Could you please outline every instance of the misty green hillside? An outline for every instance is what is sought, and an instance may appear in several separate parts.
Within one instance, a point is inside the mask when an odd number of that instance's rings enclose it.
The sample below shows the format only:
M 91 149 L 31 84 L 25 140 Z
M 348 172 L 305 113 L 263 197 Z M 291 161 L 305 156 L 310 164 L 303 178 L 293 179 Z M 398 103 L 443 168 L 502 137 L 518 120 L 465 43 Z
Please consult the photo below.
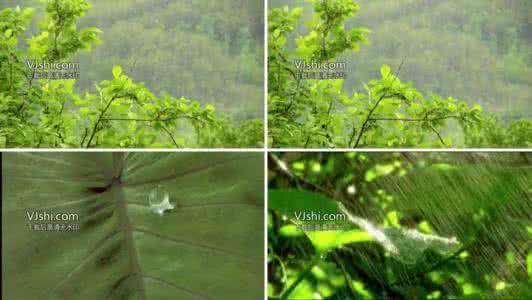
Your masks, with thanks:
M 260 147 L 263 142 L 264 7 L 260 2 L 252 3 L 245 1 L 179 1 L 127 0 L 110 1 L 96 0 L 43 0 L 11 1 L 0 1 L 0 109 L 0 146 L 7 147 L 75 148 L 108 147 L 152 148 L 223 147 Z
M 94 89 L 94 83 L 109 78 L 113 65 L 121 65 L 125 73 L 139 82 L 143 82 L 155 93 L 161 95 L 166 93 L 176 97 L 183 97 L 197 100 L 204 104 L 213 103 L 219 111 L 230 114 L 238 119 L 248 119 L 252 117 L 263 117 L 263 37 L 263 1 L 241 1 L 227 0 L 223 1 L 191 0 L 184 1 L 124 0 L 89 0 L 93 7 L 79 23 L 80 27 L 97 27 L 104 32 L 101 36 L 103 43 L 93 48 L 91 52 L 83 52 L 78 55 L 81 65 L 81 76 L 77 83 L 79 90 Z M 0 1 L 0 8 L 20 6 L 43 7 L 38 1 Z M 42 9 L 37 9 L 37 16 L 42 15 Z

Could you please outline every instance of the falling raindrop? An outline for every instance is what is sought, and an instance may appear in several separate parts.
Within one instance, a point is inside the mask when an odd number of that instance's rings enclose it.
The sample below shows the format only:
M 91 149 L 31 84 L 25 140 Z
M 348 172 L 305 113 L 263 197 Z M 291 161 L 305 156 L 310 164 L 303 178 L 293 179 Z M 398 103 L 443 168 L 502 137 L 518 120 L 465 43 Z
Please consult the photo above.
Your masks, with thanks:
M 175 204 L 170 202 L 170 197 L 168 192 L 164 190 L 161 185 L 159 185 L 149 193 L 148 200 L 150 210 L 156 214 L 161 215 L 161 216 L 167 211 L 173 210 L 175 208 Z

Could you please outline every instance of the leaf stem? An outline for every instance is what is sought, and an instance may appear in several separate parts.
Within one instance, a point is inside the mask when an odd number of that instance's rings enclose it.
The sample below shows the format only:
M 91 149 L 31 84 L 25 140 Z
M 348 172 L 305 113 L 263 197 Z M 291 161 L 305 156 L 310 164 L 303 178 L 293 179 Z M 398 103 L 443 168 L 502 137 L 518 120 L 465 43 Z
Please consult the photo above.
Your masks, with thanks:
M 391 95 L 387 95 L 385 92 L 377 101 L 373 107 L 370 110 L 361 128 L 354 146 L 353 148 L 357 148 L 363 135 L 365 132 L 373 114 L 381 102 L 385 99 L 390 97 L 399 96 L 403 96 L 395 94 Z M 395 76 L 392 82 L 392 85 L 398 77 L 404 62 L 404 58 L 403 58 L 395 74 Z
M 300 273 L 298 277 L 281 295 L 280 300 L 287 300 L 289 296 L 304 279 L 308 277 L 311 273 L 312 268 L 319 262 L 321 258 L 319 254 L 316 254 L 311 261 L 307 267 Z
M 90 137 L 88 142 L 87 143 L 86 148 L 89 148 L 95 135 L 97 132 L 98 125 L 100 124 L 104 115 L 110 107 L 113 102 L 117 99 L 118 99 L 118 96 L 114 96 L 107 104 L 100 114 L 97 121 L 94 126 Z

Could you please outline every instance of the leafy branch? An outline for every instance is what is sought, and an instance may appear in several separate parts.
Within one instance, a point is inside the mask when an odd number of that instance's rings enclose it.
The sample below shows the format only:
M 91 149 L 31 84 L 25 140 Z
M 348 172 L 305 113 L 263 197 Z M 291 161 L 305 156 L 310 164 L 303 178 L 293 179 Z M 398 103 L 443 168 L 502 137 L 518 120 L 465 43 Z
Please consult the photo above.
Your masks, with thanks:
M 238 122 L 218 114 L 212 105 L 202 105 L 199 101 L 165 96 L 157 97 L 141 83 L 134 83 L 132 79 L 122 74 L 121 66 L 115 66 L 112 70 L 113 78 L 96 83 L 98 94 L 87 92 L 83 95 L 78 94 L 75 88 L 76 80 L 34 80 L 34 71 L 25 65 L 25 61 L 60 63 L 82 51 L 90 51 L 91 47 L 100 43 L 101 30 L 97 28 L 79 28 L 78 22 L 92 7 L 84 0 L 44 0 L 45 17 L 37 23 L 40 31 L 26 39 L 20 38 L 32 24 L 34 8 L 4 8 L 0 12 L 0 88 L 0 147 L 92 147 L 133 145 L 137 147 L 181 147 L 186 144 L 195 147 L 259 147 L 263 144 L 262 120 L 254 119 Z M 183 130 L 178 138 L 177 128 L 179 119 L 187 120 L 195 130 Z M 162 135 L 168 136 L 168 140 L 158 139 Z M 107 126 L 111 122 L 120 122 L 113 126 Z M 105 136 L 105 139 L 98 140 L 99 135 Z M 25 40 L 27 45 L 18 45 Z
M 444 147 L 457 146 L 478 142 L 485 138 L 471 138 L 480 134 L 486 119 L 479 105 L 471 107 L 464 101 L 458 101 L 452 98 L 442 99 L 436 95 L 425 97 L 409 83 L 402 83 L 398 78 L 404 59 L 400 63 L 396 72 L 392 75 L 387 64 L 381 67 L 381 79 L 371 81 L 366 85 L 367 95 L 357 92 L 351 99 L 343 89 L 344 80 L 322 80 L 301 78 L 292 67 L 293 61 L 316 61 L 322 63 L 333 61 L 345 52 L 356 51 L 367 41 L 364 28 L 347 28 L 347 20 L 354 16 L 360 7 L 350 0 L 313 0 L 314 16 L 307 35 L 294 37 L 295 49 L 288 45 L 297 26 L 302 9 L 275 8 L 270 10 L 268 28 L 270 34 L 268 43 L 269 115 L 270 142 L 273 147 L 299 147 L 303 148 L 328 147 L 345 147 L 358 148 L 363 146 L 376 147 L 400 147 L 418 145 L 424 142 L 426 137 L 434 137 L 429 140 L 431 144 Z M 445 120 L 455 119 L 462 132 L 452 134 L 453 141 L 443 136 L 442 132 L 448 125 Z M 524 132 L 525 123 L 521 123 L 514 132 Z M 420 126 L 406 125 L 416 123 Z M 463 137 L 464 141 L 457 140 Z
M 99 116 L 93 127 L 92 132 L 87 143 L 86 148 L 89 148 L 91 144 L 93 139 L 95 136 L 98 130 L 98 126 L 99 126 L 103 118 L 103 117 L 110 107 L 113 102 L 118 99 L 122 98 L 131 97 L 136 97 L 133 95 L 127 95 L 123 96 L 115 96 L 110 99 L 102 111 L 101 111 Z
M 353 148 L 357 148 L 364 133 L 365 132 L 370 121 L 372 121 L 372 116 L 375 111 L 379 106 L 379 105 L 383 100 L 396 97 L 403 98 L 405 97 L 399 94 L 387 95 L 386 93 L 382 93 L 384 94 L 379 98 L 371 109 L 370 109 L 368 114 L 366 118 L 362 124 L 362 126 L 357 137 L 356 141 Z M 398 67 L 397 71 L 396 72 L 391 85 L 395 82 L 399 75 L 401 69 L 404 62 L 404 58 Z M 352 141 L 351 140 L 348 144 L 350 145 Z

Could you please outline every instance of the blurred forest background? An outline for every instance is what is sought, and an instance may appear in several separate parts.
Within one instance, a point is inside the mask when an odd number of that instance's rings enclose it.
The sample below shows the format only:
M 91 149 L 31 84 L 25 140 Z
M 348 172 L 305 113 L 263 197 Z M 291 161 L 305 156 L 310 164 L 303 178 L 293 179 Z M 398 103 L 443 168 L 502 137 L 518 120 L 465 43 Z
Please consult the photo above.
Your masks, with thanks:
M 213 1 L 205 0 L 88 0 L 93 7 L 79 23 L 80 27 L 97 27 L 103 31 L 101 37 L 104 42 L 96 47 L 90 52 L 79 53 L 77 57 L 81 65 L 81 76 L 77 83 L 78 91 L 94 90 L 94 83 L 110 78 L 113 65 L 121 65 L 125 74 L 144 84 L 157 95 L 169 94 L 173 96 L 197 100 L 204 104 L 214 104 L 218 111 L 229 115 L 238 121 L 253 118 L 263 118 L 263 89 L 264 1 L 230 0 Z M 38 0 L 0 0 L 0 8 L 20 6 L 25 6 L 37 7 L 35 20 L 39 20 L 43 12 L 42 5 Z M 27 34 L 39 32 L 35 23 L 33 29 Z
M 369 35 L 370 44 L 361 47 L 361 52 L 347 54 L 341 60 L 347 62 L 347 78 L 343 86 L 349 92 L 362 89 L 363 83 L 379 77 L 378 73 L 381 65 L 388 64 L 395 69 L 405 59 L 399 75 L 404 82 L 411 82 L 422 92 L 426 94 L 432 93 L 467 100 L 470 104 L 479 103 L 487 112 L 495 114 L 503 121 L 532 117 L 532 108 L 529 103 L 532 89 L 532 2 L 528 0 L 488 0 L 480 1 L 458 0 L 355 0 L 361 7 L 354 20 L 348 20 L 348 27 L 366 27 L 371 31 Z M 304 7 L 302 20 L 305 22 L 310 19 L 313 10 L 311 4 L 302 0 L 269 0 L 270 8 L 285 6 L 293 7 Z M 307 34 L 305 26 L 296 28 L 296 35 Z

